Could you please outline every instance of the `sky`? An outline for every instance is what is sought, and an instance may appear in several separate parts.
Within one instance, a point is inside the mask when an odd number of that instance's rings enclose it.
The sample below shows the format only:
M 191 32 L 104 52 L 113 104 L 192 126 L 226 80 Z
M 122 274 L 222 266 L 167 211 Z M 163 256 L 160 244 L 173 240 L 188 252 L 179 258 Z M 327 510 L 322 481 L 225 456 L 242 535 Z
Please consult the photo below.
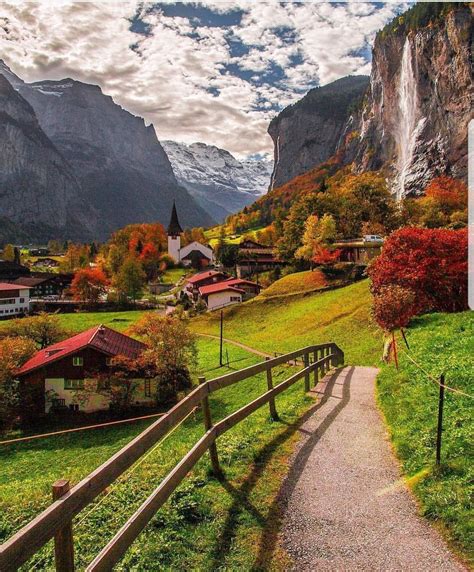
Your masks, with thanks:
M 0 56 L 25 82 L 70 77 L 84 82 L 97 84 L 121 106 L 153 124 L 160 140 L 169 139 L 189 143 L 199 141 L 227 149 L 239 158 L 272 154 L 272 142 L 267 133 L 268 123 L 281 109 L 297 101 L 310 89 L 350 74 L 370 74 L 371 46 L 376 32 L 408 5 L 399 3 L 325 2 L 291 2 L 236 0 L 227 1 L 138 3 L 134 2 L 59 2 L 0 2 Z

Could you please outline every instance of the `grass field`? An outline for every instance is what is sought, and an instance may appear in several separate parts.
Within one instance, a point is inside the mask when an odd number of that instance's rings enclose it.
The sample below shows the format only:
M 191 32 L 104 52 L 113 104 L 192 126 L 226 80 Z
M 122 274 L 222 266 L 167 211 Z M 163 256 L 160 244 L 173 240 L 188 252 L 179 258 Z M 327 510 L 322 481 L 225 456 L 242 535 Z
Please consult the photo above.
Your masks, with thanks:
M 320 270 L 317 269 L 313 271 L 307 271 L 290 274 L 276 281 L 263 291 L 260 296 L 266 298 L 274 296 L 280 296 L 292 294 L 298 294 L 310 292 L 313 292 L 328 285 L 328 281 L 325 276 Z
M 458 394 L 446 392 L 443 427 L 442 464 L 439 470 L 435 469 L 435 451 L 438 401 L 439 388 L 401 352 L 399 372 L 393 365 L 384 368 L 378 378 L 378 399 L 387 421 L 395 448 L 411 485 L 421 504 L 422 513 L 431 520 L 442 525 L 461 552 L 473 562 L 474 558 L 474 520 L 472 516 L 472 495 L 474 491 L 473 418 L 473 400 Z M 422 317 L 414 321 L 408 332 L 410 355 L 426 370 L 437 378 L 445 372 L 447 385 L 474 395 L 473 377 L 474 373 L 474 311 L 457 314 L 435 314 Z
M 187 271 L 182 268 L 170 268 L 165 271 L 161 276 L 161 281 L 166 284 L 176 284 L 180 279 L 186 275 Z
M 296 436 L 296 423 L 311 402 L 311 398 L 304 396 L 301 382 L 277 399 L 281 422 L 270 422 L 266 408 L 261 409 L 221 438 L 218 444 L 220 459 L 227 478 L 222 485 L 208 475 L 207 455 L 197 466 L 128 552 L 118 570 L 217 570 L 232 570 L 268 567 L 284 568 L 287 564 L 285 555 L 278 547 L 276 535 L 278 514 L 275 501 Z M 50 503 L 50 485 L 58 478 L 68 478 L 76 482 L 105 460 L 142 430 L 149 423 L 142 422 L 116 428 L 102 429 L 48 438 L 27 444 L 1 446 L 0 451 L 0 541 L 8 537 Z M 202 421 L 199 414 L 190 418 L 164 442 L 81 523 L 86 511 L 76 519 L 74 530 L 78 568 L 82 569 L 153 490 L 163 476 L 203 433 Z M 211 398 L 213 419 L 221 418 L 258 395 L 265 390 L 266 382 L 261 375 L 224 390 Z M 218 359 L 218 341 L 201 339 L 199 343 L 200 355 L 199 372 L 213 378 L 227 370 L 215 370 Z M 232 368 L 240 368 L 256 362 L 259 358 L 233 346 L 228 347 Z M 52 570 L 51 546 L 32 559 L 29 569 Z M 275 373 L 277 382 L 291 373 L 291 368 L 281 368 Z
M 378 329 L 370 321 L 370 296 L 367 280 L 335 290 L 298 296 L 279 297 L 267 300 L 261 296 L 240 305 L 229 308 L 224 313 L 224 336 L 230 339 L 240 341 L 258 349 L 269 352 L 284 352 L 294 350 L 306 345 L 331 341 L 338 343 L 345 353 L 347 363 L 359 365 L 374 365 L 379 363 L 382 350 L 382 338 Z M 192 328 L 197 332 L 217 335 L 219 331 L 219 313 L 203 314 L 191 322 Z

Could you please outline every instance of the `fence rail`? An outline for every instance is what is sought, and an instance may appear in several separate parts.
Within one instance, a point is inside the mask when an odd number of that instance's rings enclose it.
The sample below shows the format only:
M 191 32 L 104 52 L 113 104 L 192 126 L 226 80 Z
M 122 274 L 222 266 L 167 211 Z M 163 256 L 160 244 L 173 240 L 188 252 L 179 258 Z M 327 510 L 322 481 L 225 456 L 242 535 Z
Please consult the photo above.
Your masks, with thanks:
M 0 572 L 8 572 L 16 570 L 26 562 L 50 540 L 55 537 L 56 569 L 61 572 L 74 570 L 73 564 L 63 565 L 64 561 L 72 560 L 59 557 L 61 553 L 71 555 L 73 550 L 73 536 L 63 532 L 70 530 L 72 519 L 91 503 L 102 492 L 170 431 L 183 421 L 196 406 L 201 405 L 204 414 L 205 434 L 169 473 L 155 490 L 118 532 L 87 568 L 87 572 L 111 570 L 155 514 L 203 455 L 209 450 L 214 473 L 220 473 L 217 451 L 216 439 L 268 402 L 271 416 L 276 418 L 275 397 L 303 378 L 305 391 L 310 390 L 310 374 L 314 373 L 314 383 L 331 368 L 344 364 L 344 353 L 334 342 L 306 347 L 208 381 L 200 378 L 200 384 L 168 412 L 70 490 L 65 486 L 65 494 L 56 500 L 45 510 L 0 546 Z M 212 424 L 208 400 L 210 394 L 263 372 L 267 374 L 268 391 L 215 424 Z M 299 357 L 303 359 L 304 368 L 273 387 L 271 373 L 273 368 L 286 363 L 296 362 Z M 61 545 L 66 539 L 70 546 Z

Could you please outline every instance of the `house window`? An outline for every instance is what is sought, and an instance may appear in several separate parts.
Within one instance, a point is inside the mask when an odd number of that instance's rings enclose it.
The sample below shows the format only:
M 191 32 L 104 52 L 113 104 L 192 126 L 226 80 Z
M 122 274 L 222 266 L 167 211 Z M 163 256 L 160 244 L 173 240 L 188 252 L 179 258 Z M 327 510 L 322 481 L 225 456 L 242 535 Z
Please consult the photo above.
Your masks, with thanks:
M 73 366 L 83 366 L 83 357 L 73 357 Z
M 231 303 L 232 302 L 240 302 L 240 297 L 232 296 L 230 298 Z
M 24 298 L 20 298 L 19 302 L 22 303 L 24 303 L 25 299 L 24 301 Z
M 64 382 L 64 389 L 67 390 L 72 390 L 83 389 L 84 387 L 84 380 L 82 379 L 65 379 Z
M 144 388 L 145 397 L 151 397 L 151 381 L 150 379 L 146 379 L 145 381 Z

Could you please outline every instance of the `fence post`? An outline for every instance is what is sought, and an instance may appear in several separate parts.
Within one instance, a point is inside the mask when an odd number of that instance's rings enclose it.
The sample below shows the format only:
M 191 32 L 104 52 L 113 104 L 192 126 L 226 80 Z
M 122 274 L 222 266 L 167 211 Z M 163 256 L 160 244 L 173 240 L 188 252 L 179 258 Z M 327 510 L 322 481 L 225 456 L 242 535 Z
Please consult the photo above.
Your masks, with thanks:
M 54 537 L 55 563 L 56 572 L 74 572 L 74 550 L 72 526 L 72 520 L 67 523 L 58 531 Z M 62 479 L 55 482 L 52 486 L 52 492 L 53 500 L 55 501 L 63 497 L 70 489 L 70 484 L 68 480 Z
M 275 398 L 271 397 L 269 401 L 269 405 L 270 415 L 271 419 L 275 421 L 278 420 L 278 414 L 276 409 Z M 272 371 L 271 365 L 267 370 L 267 387 L 269 391 L 273 388 Z M 267 357 L 265 357 L 266 361 L 267 361 L 271 358 Z
M 442 431 L 443 414 L 444 398 L 444 389 L 445 377 L 443 373 L 440 378 L 439 402 L 438 405 L 438 419 L 437 432 L 436 455 L 436 465 L 438 466 L 440 465 L 441 457 Z
M 318 382 L 318 373 L 319 367 L 315 367 L 314 372 L 314 386 L 316 386 Z M 314 362 L 316 363 L 318 359 L 318 353 L 316 349 L 314 352 Z
M 309 392 L 310 390 L 310 375 L 308 371 L 306 374 L 305 372 L 304 382 L 305 392 Z M 308 368 L 309 366 L 309 353 L 305 353 L 304 356 L 304 368 Z
M 219 463 L 216 443 L 212 442 L 209 447 L 209 451 L 211 462 L 213 475 L 219 478 L 222 476 L 222 472 Z M 202 398 L 201 404 L 203 413 L 204 424 L 206 431 L 210 430 L 212 427 L 212 421 L 208 397 L 207 394 Z M 205 377 L 199 377 L 198 380 L 200 385 L 204 384 L 206 380 Z

